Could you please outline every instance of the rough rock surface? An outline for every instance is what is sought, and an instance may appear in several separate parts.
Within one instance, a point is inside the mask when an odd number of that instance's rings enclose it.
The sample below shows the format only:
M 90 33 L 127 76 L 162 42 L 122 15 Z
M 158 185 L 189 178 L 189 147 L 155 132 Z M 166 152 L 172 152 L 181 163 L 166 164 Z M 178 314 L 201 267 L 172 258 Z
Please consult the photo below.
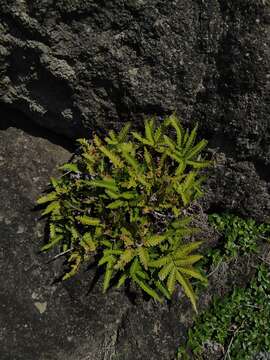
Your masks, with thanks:
M 230 211 L 244 217 L 251 217 L 255 219 L 259 222 L 270 222 L 270 182 L 267 181 L 267 173 L 261 174 L 261 169 L 257 170 L 252 162 L 244 161 L 237 161 L 229 157 L 227 159 L 224 153 L 219 153 L 216 159 L 216 165 L 207 171 L 207 178 L 205 186 L 205 195 L 200 201 L 205 211 L 212 212 L 220 212 L 226 210 Z M 265 167 L 264 171 L 268 171 Z
M 240 159 L 260 161 L 264 164 L 270 164 L 270 125 L 269 121 L 270 57 L 270 6 L 266 0 L 208 0 L 175 0 L 170 2 L 162 0 L 116 0 L 112 1 L 80 0 L 0 0 L 0 100 L 22 111 L 39 124 L 72 137 L 79 135 L 94 127 L 107 128 L 112 125 L 117 127 L 120 122 L 132 117 L 138 125 L 143 114 L 156 113 L 160 115 L 176 110 L 188 122 L 197 120 L 208 137 Z

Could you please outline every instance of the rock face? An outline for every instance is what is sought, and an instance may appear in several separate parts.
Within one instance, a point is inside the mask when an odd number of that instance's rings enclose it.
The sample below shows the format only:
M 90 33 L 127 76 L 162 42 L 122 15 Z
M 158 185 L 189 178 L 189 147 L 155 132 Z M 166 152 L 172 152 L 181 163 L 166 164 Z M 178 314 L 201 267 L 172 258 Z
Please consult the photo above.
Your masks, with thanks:
M 104 1 L 86 0 L 0 0 L 0 100 L 23 112 L 36 122 L 57 132 L 73 137 L 83 134 L 96 127 L 102 128 L 117 127 L 121 121 L 131 118 L 139 125 L 144 114 L 156 113 L 160 115 L 176 110 L 186 122 L 198 121 L 206 134 L 220 147 L 232 152 L 239 159 L 259 160 L 264 164 L 270 164 L 269 94 L 270 84 L 269 70 L 270 58 L 269 26 L 270 22 L 270 10 L 267 0 L 218 1 L 188 0 L 163 1 L 153 0 Z

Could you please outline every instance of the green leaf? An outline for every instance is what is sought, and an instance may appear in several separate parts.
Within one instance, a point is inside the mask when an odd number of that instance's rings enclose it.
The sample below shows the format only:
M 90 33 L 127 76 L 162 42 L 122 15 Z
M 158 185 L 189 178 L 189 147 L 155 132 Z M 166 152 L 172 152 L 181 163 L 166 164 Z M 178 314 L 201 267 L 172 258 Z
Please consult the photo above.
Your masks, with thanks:
M 126 141 L 131 125 L 131 123 L 129 122 L 124 125 L 124 126 L 121 130 L 118 136 L 118 143 L 121 143 Z
M 47 244 L 43 246 L 42 245 L 41 251 L 45 251 L 50 249 L 60 242 L 63 238 L 63 235 L 59 235 L 53 239 Z
M 82 216 L 76 216 L 76 220 L 78 220 L 81 224 L 86 225 L 96 226 L 100 225 L 100 219 L 91 217 L 84 215 Z
M 108 190 L 110 190 L 114 192 L 118 192 L 118 188 L 117 187 L 114 179 L 105 179 L 101 180 L 94 180 L 86 181 L 86 185 L 87 184 L 91 186 L 104 188 Z
M 169 300 L 171 299 L 171 295 L 168 290 L 162 283 L 161 281 L 157 280 L 156 282 L 155 280 L 155 284 L 158 290 Z
M 60 209 L 60 205 L 59 201 L 54 201 L 50 203 L 42 213 L 42 216 L 48 215 L 48 214 L 56 211 Z
M 58 194 L 55 192 L 50 192 L 50 193 L 39 198 L 37 201 L 38 204 L 43 204 L 47 202 L 50 202 L 54 200 L 58 197 Z
M 88 251 L 92 252 L 96 250 L 96 245 L 94 241 L 93 240 L 92 236 L 90 232 L 88 232 L 84 234 L 80 242 L 81 246 L 87 251 Z
M 110 283 L 113 273 L 112 265 L 109 263 L 107 263 L 106 269 L 104 277 L 103 286 L 103 293 L 105 293 L 109 287 L 110 285 Z
M 145 246 L 149 246 L 149 247 L 158 245 L 162 242 L 167 238 L 167 235 L 150 235 L 152 236 L 148 237 L 146 243 L 145 241 Z
M 130 249 L 126 249 L 121 255 L 120 258 L 114 267 L 116 269 L 122 269 L 132 260 L 135 255 L 135 251 L 136 250 L 128 248 Z
M 204 255 L 191 255 L 185 258 L 181 258 L 180 260 L 176 260 L 175 263 L 178 266 L 183 266 L 192 265 L 197 262 L 204 257 L 202 256 Z
M 66 163 L 59 167 L 59 170 L 62 170 L 70 172 L 75 172 L 77 173 L 81 171 L 78 169 L 78 165 L 73 163 Z
M 123 167 L 123 163 L 117 154 L 116 154 L 101 143 L 101 140 L 95 134 L 94 138 L 94 142 L 95 144 L 104 155 L 109 158 L 109 159 L 113 164 L 116 168 L 121 168 Z
M 110 203 L 110 204 L 106 206 L 106 208 L 113 209 L 117 209 L 126 205 L 126 202 L 121 200 L 116 200 Z
M 159 259 L 153 260 L 149 262 L 149 267 L 157 267 L 157 268 L 161 267 L 165 265 L 170 261 L 171 261 L 170 257 L 166 256 L 160 258 Z
M 146 139 L 151 143 L 149 144 L 154 145 L 153 131 L 153 127 L 154 123 L 153 119 L 149 120 L 145 120 L 145 133 Z
M 189 282 L 185 277 L 186 276 L 182 275 L 177 271 L 176 272 L 176 279 L 178 282 L 182 287 L 186 295 L 190 300 L 195 311 L 197 313 L 196 301 L 196 297 L 194 292 Z
M 128 277 L 126 274 L 123 274 L 120 278 L 116 286 L 118 288 L 119 288 L 124 284 Z
M 176 278 L 176 272 L 177 272 L 174 266 L 173 267 L 170 273 L 169 274 L 167 281 L 167 288 L 170 294 L 172 294 L 175 288 Z
M 161 280 L 165 280 L 166 276 L 167 277 L 174 267 L 174 265 L 172 261 L 171 262 L 167 264 L 159 271 L 158 275 L 160 279 Z
M 191 253 L 193 251 L 199 248 L 203 242 L 204 241 L 194 241 L 196 242 L 191 242 L 187 244 L 181 245 L 173 254 L 173 258 L 179 260 L 184 257 Z
M 206 281 L 206 278 L 198 271 L 194 269 L 185 267 L 178 267 L 177 269 L 183 274 L 188 275 L 201 281 L 204 282 Z
M 206 140 L 202 140 L 190 150 L 187 152 L 186 156 L 187 160 L 191 160 L 195 158 L 207 145 L 208 142 Z
M 148 269 L 149 257 L 149 255 L 146 249 L 142 246 L 140 246 L 137 251 L 138 251 L 138 255 L 141 263 L 145 269 Z
M 152 143 L 148 140 L 142 137 L 139 133 L 135 132 L 132 132 L 133 137 L 141 142 L 142 144 L 147 145 L 152 145 Z
M 174 114 L 169 117 L 170 123 L 174 128 L 176 132 L 177 139 L 177 143 L 178 147 L 180 147 L 182 146 L 183 130 L 183 129 L 180 122 L 175 114 Z
M 212 163 L 211 161 L 197 161 L 187 160 L 187 164 L 195 168 L 196 169 L 200 169 L 208 167 L 213 164 Z
M 185 154 L 191 149 L 194 144 L 197 133 L 198 124 L 196 124 L 196 125 L 192 131 L 191 132 L 186 142 L 184 152 Z
M 162 300 L 158 295 L 154 289 L 153 289 L 142 280 L 137 278 L 138 277 L 134 277 L 134 281 L 149 295 L 153 298 L 160 302 L 162 302 Z

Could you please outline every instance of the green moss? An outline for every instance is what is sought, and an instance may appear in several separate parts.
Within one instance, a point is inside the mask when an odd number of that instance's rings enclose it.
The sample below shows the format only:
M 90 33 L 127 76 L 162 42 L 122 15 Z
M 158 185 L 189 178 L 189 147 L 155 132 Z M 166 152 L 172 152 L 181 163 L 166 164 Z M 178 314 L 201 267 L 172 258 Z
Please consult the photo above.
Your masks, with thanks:
M 212 250 L 208 254 L 208 259 L 211 263 L 216 264 L 221 260 L 225 261 L 246 254 L 258 253 L 259 243 L 268 239 L 270 239 L 270 224 L 258 224 L 254 219 L 244 219 L 232 214 L 224 213 L 222 214 L 213 214 L 209 216 L 209 223 L 221 234 L 221 238 L 217 248 Z
M 202 255 L 192 254 L 200 245 L 200 241 L 187 243 L 186 238 L 196 231 L 190 224 L 192 219 L 185 216 L 183 210 L 194 200 L 202 195 L 201 184 L 204 178 L 200 174 L 200 169 L 209 166 L 209 162 L 202 158 L 201 153 L 207 143 L 204 139 L 196 143 L 197 126 L 191 132 L 183 129 L 177 117 L 173 115 L 164 119 L 162 126 L 158 126 L 153 118 L 145 121 L 145 133 L 131 132 L 129 123 L 117 134 L 111 130 L 104 140 L 95 135 L 91 141 L 80 139 L 80 154 L 76 156 L 72 162 L 65 164 L 61 167 L 63 174 L 60 179 L 52 179 L 50 192 L 39 199 L 37 203 L 47 205 L 42 215 L 49 217 L 50 237 L 48 243 L 43 246 L 42 251 L 48 251 L 56 246 L 61 253 L 66 254 L 69 267 L 62 279 L 67 279 L 77 273 L 82 263 L 92 260 L 104 271 L 103 288 L 105 292 L 113 282 L 120 285 L 132 280 L 146 293 L 160 302 L 163 297 L 170 299 L 177 283 L 181 285 L 196 310 L 195 296 L 190 281 L 191 277 L 205 282 L 203 276 L 194 265 L 201 259 Z
M 246 288 L 239 288 L 233 289 L 229 295 L 222 299 L 215 298 L 211 306 L 196 319 L 194 325 L 188 330 L 188 338 L 186 344 L 181 346 L 179 350 L 179 359 L 207 359 L 207 353 L 206 348 L 209 344 L 218 348 L 223 351 L 222 357 L 230 359 L 239 360 L 252 359 L 258 352 L 270 352 L 270 334 L 268 329 L 270 321 L 270 279 L 269 266 L 263 265 L 258 266 L 256 276 Z M 222 261 L 229 261 L 236 257 L 259 252 L 259 244 L 269 240 L 270 230 L 270 224 L 257 224 L 254 220 L 248 219 L 243 219 L 235 215 L 226 213 L 221 215 L 215 214 L 209 216 L 209 221 L 222 235 L 220 244 L 217 249 L 209 251 L 204 260 L 202 266 L 208 268 Z
M 223 299 L 216 299 L 209 309 L 196 319 L 194 326 L 189 329 L 187 343 L 179 351 L 179 359 L 189 359 L 189 354 L 196 359 L 202 359 L 205 345 L 210 343 L 220 344 L 220 348 L 223 349 L 223 355 L 232 360 L 252 360 L 257 353 L 270 351 L 270 334 L 269 330 L 270 316 L 270 285 L 269 268 L 263 264 L 258 268 L 256 276 L 248 287 L 235 289 L 232 294 Z

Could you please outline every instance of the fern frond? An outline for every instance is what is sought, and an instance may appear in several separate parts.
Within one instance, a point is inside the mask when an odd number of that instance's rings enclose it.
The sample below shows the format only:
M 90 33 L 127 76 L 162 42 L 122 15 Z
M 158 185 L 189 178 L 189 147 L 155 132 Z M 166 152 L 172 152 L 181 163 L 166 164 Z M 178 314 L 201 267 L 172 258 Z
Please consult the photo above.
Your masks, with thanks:
M 181 273 L 177 271 L 176 274 L 176 278 L 177 282 L 181 285 L 186 295 L 190 300 L 193 307 L 196 313 L 197 313 L 196 300 L 196 296 L 189 282 L 184 275 L 180 274 Z
M 126 141 L 127 139 L 128 134 L 131 126 L 131 123 L 129 122 L 125 124 L 122 128 L 117 138 L 118 142 L 118 143 L 122 143 Z
M 158 290 L 169 300 L 171 299 L 171 295 L 168 290 L 162 283 L 160 280 L 156 280 L 158 281 L 155 281 L 155 284 Z
M 103 288 L 103 292 L 104 294 L 107 290 L 109 288 L 111 279 L 112 279 L 113 273 L 112 263 L 110 263 L 108 262 L 106 266 L 105 275 L 104 274 Z
M 187 160 L 187 164 L 191 166 L 196 169 L 200 169 L 208 167 L 213 163 L 210 161 L 197 161 Z
M 94 241 L 93 240 L 92 236 L 90 232 L 88 232 L 84 234 L 80 242 L 81 246 L 87 251 L 92 252 L 96 250 L 96 245 Z
M 147 293 L 149 295 L 156 300 L 160 302 L 162 302 L 162 300 L 158 295 L 155 290 L 145 283 L 143 280 L 139 279 L 136 276 L 133 278 L 136 283 L 141 287 L 143 291 Z
M 177 229 L 185 227 L 189 224 L 190 224 L 190 223 L 192 219 L 190 216 L 188 216 L 182 219 L 179 219 L 172 222 L 171 225 L 174 229 Z
M 174 267 L 174 265 L 172 261 L 171 262 L 167 264 L 159 271 L 158 275 L 160 279 L 161 280 L 165 280 L 166 278 L 172 270 Z
M 60 242 L 63 238 L 63 235 L 59 235 L 56 237 L 52 238 L 50 242 L 47 244 L 41 247 L 41 251 L 46 251 L 50 249 Z
M 105 192 L 111 199 L 115 199 L 114 200 L 119 198 L 120 196 L 120 194 L 114 191 L 113 191 L 106 189 Z
M 192 160 L 206 147 L 208 142 L 206 140 L 202 140 L 197 144 L 185 154 L 187 160 Z
M 153 260 L 149 262 L 149 267 L 153 267 L 157 268 L 161 267 L 165 265 L 170 261 L 172 260 L 169 257 L 165 256 L 158 259 L 154 260 Z
M 121 200 L 116 200 L 110 203 L 110 204 L 106 206 L 106 208 L 111 209 L 117 209 L 122 207 L 126 205 L 126 202 Z
M 177 269 L 183 274 L 184 274 L 197 279 L 205 283 L 206 279 L 200 272 L 195 269 L 186 267 L 178 267 Z
M 55 237 L 56 235 L 56 227 L 54 223 L 50 223 L 49 226 L 50 237 L 51 239 Z
M 149 236 L 145 242 L 145 246 L 149 246 L 148 247 L 159 245 L 162 242 L 167 238 L 167 235 L 151 235 L 150 238 Z
M 176 149 L 176 145 L 174 141 L 166 135 L 163 136 L 164 140 L 164 143 L 168 146 L 170 150 L 174 153 L 175 149 Z M 173 155 L 172 153 L 171 156 Z M 169 154 L 170 156 L 170 153 Z
M 110 130 L 108 133 L 109 136 L 106 137 L 105 140 L 109 145 L 116 145 L 118 142 L 117 136 L 114 130 Z
M 143 144 L 146 145 L 152 145 L 152 143 L 148 140 L 144 138 L 137 132 L 132 132 L 133 137 Z
M 145 269 L 148 269 L 149 257 L 148 251 L 144 248 L 146 247 L 140 246 L 137 251 L 138 253 L 139 258 L 141 263 Z
M 76 220 L 82 224 L 85 225 L 97 226 L 100 225 L 100 219 L 91 217 L 84 215 L 82 216 L 76 216 Z
M 99 260 L 98 265 L 101 266 L 107 263 L 111 263 L 110 264 L 116 259 L 111 255 L 105 255 Z
M 186 164 L 187 164 L 185 160 L 183 159 L 181 159 L 181 162 L 180 160 L 179 165 L 176 170 L 175 173 L 176 176 L 181 176 L 184 172 L 186 168 Z
M 136 159 L 134 155 L 133 157 L 126 149 L 124 145 L 126 144 L 121 144 L 119 147 L 121 151 L 121 154 L 128 164 L 132 166 L 137 172 L 140 166 Z
M 60 209 L 60 202 L 58 201 L 54 201 L 50 203 L 42 213 L 42 216 L 48 215 L 48 214 L 56 212 Z
M 85 185 L 86 184 L 90 186 L 105 188 L 105 189 L 110 190 L 116 192 L 118 192 L 118 189 L 114 179 L 104 179 L 102 180 L 93 180 L 85 181 Z
M 196 124 L 196 125 L 191 132 L 185 144 L 184 153 L 185 155 L 193 146 L 196 138 L 197 132 L 198 124 Z
M 70 265 L 71 270 L 68 272 L 63 276 L 63 280 L 66 280 L 73 276 L 77 273 L 82 260 L 82 258 L 78 252 L 73 252 L 70 256 L 68 260 L 68 261 Z
M 153 119 L 149 119 L 151 120 L 145 120 L 145 135 L 146 139 L 150 142 L 151 145 L 154 145 L 154 136 L 153 131 L 154 133 L 153 129 L 154 123 Z
M 102 145 L 102 143 L 100 139 L 99 139 L 97 135 L 95 135 L 93 140 L 98 149 L 107 157 L 109 158 L 109 159 L 113 164 L 116 168 L 121 168 L 123 167 L 123 163 L 117 154 L 107 148 L 106 146 Z
M 174 291 L 176 282 L 176 272 L 177 272 L 174 266 L 173 266 L 171 271 L 170 272 L 167 280 L 167 284 L 166 285 L 169 292 L 171 295 Z
M 77 173 L 81 171 L 78 169 L 78 165 L 74 163 L 67 163 L 62 165 L 59 168 L 59 170 L 65 170 L 63 171 L 73 172 Z
M 148 148 L 144 147 L 144 158 L 146 162 L 147 166 L 150 171 L 153 171 L 153 160 L 151 155 L 147 149 Z
M 176 116 L 175 114 L 174 114 L 169 117 L 170 123 L 171 126 L 175 128 L 177 139 L 177 146 L 180 147 L 182 146 L 182 142 L 183 134 L 184 132 L 180 122 Z
M 132 260 L 135 255 L 135 253 L 134 249 L 126 249 L 121 255 L 119 260 L 118 261 L 115 265 L 114 268 L 117 269 L 124 269 L 125 266 Z
M 173 254 L 173 258 L 177 260 L 188 255 L 193 251 L 199 248 L 203 242 L 201 241 L 197 241 L 182 245 L 181 245 L 178 250 L 176 250 Z
M 181 260 L 176 260 L 175 263 L 177 266 L 188 266 L 192 265 L 197 262 L 204 257 L 202 256 L 204 255 L 191 255 L 184 258 L 179 259 Z
M 120 278 L 116 286 L 118 288 L 119 288 L 123 285 L 124 285 L 125 282 L 128 278 L 129 277 L 125 274 L 123 274 Z
M 186 177 L 184 183 L 183 182 L 182 187 L 183 191 L 189 190 L 193 185 L 195 181 L 195 179 L 197 175 L 197 173 L 193 171 L 191 171 Z
M 41 205 L 42 204 L 46 204 L 44 203 L 50 202 L 56 199 L 57 199 L 58 195 L 57 192 L 50 192 L 50 193 L 41 197 L 37 200 L 37 204 Z

